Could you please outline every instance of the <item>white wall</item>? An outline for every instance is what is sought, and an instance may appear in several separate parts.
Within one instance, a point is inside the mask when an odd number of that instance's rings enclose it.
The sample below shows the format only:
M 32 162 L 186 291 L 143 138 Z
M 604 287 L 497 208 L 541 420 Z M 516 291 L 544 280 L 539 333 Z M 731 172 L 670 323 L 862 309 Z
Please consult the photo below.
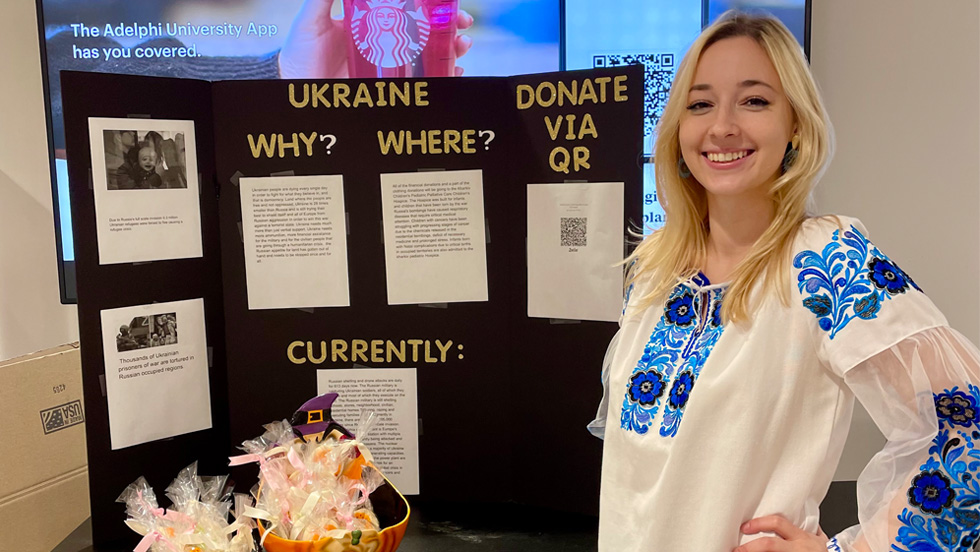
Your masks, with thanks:
M 918 0 L 813 0 L 811 51 L 812 69 L 822 89 L 837 135 L 837 154 L 816 195 L 820 210 L 857 216 L 865 223 L 878 246 L 911 274 L 947 317 L 952 326 L 980 344 L 980 151 L 980 3 L 976 0 L 945 0 L 937 3 Z
M 34 0 L 3 0 L 0 10 L 0 132 L 0 360 L 69 342 L 78 339 L 76 308 L 60 303 L 42 87 Z
M 976 0 L 947 0 L 939 3 L 916 0 L 812 0 L 811 66 L 821 88 L 836 131 L 837 153 L 816 194 L 819 210 L 856 216 L 864 222 L 878 246 L 911 274 L 949 319 L 950 324 L 976 343 L 980 343 L 980 23 L 980 3 Z M 865 411 L 857 404 L 849 438 L 834 480 L 854 480 L 885 440 Z M 853 505 L 829 505 L 849 510 Z

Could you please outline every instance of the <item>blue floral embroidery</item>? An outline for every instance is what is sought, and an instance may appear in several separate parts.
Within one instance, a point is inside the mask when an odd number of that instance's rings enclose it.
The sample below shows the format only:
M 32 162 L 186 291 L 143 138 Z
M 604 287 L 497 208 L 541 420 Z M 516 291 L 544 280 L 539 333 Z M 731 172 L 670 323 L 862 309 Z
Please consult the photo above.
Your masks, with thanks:
M 656 401 L 663 393 L 665 387 L 661 375 L 652 371 L 650 372 L 637 372 L 631 377 L 629 391 L 630 398 L 642 405 L 653 405 Z
M 683 372 L 674 380 L 669 399 L 669 404 L 672 408 L 677 409 L 681 408 L 686 405 L 692 388 L 694 384 L 694 377 L 692 372 Z
M 694 296 L 690 293 L 683 293 L 683 294 L 668 301 L 665 313 L 665 317 L 668 323 L 683 327 L 691 324 L 695 317 L 694 306 Z
M 817 317 L 819 326 L 832 340 L 853 318 L 876 319 L 884 301 L 895 295 L 905 293 L 910 287 L 922 291 L 911 278 L 861 234 L 856 227 L 852 226 L 841 235 L 841 230 L 835 230 L 831 240 L 820 253 L 808 250 L 795 255 L 793 267 L 801 270 L 798 276 L 798 288 L 804 296 L 803 305 Z
M 969 384 L 968 393 L 955 388 L 935 395 L 936 412 L 939 418 L 939 431 L 929 450 L 930 457 L 919 468 L 920 472 L 912 478 L 907 494 L 910 507 L 904 508 L 898 518 L 902 525 L 898 531 L 896 543 L 890 547 L 896 552 L 943 551 L 969 552 L 980 537 L 980 486 L 976 474 L 980 468 L 980 447 L 976 446 L 980 436 L 976 406 L 980 400 L 980 388 Z
M 692 329 L 668 323 L 666 311 L 655 328 L 634 370 L 634 374 L 652 372 L 669 377 L 679 356 L 679 352 Z M 631 377 L 623 404 L 621 415 L 621 427 L 642 435 L 647 433 L 659 409 L 659 396 L 650 404 L 641 404 L 633 398 L 630 392 L 632 381 Z M 679 286 L 671 294 L 669 301 L 678 298 L 688 291 L 685 286 Z
M 941 419 L 949 420 L 950 423 L 967 427 L 977 424 L 980 412 L 978 412 L 977 401 L 972 397 L 961 391 L 937 395 L 936 402 L 936 406 L 937 416 Z
M 827 546 L 827 550 L 833 552 L 842 552 L 836 536 L 828 541 Z
M 879 289 L 884 290 L 893 295 L 904 292 L 909 288 L 909 284 L 902 271 L 890 261 L 875 257 L 868 263 L 869 275 L 871 282 Z
M 711 323 L 714 327 L 718 327 L 722 326 L 722 317 L 721 313 L 722 309 L 722 303 L 720 300 L 714 302 L 714 306 L 712 312 Z
M 666 437 L 676 435 L 684 408 L 689 400 L 691 391 L 703 365 L 723 330 L 720 318 L 720 307 L 723 290 L 719 289 L 698 293 L 682 283 L 674 289 L 667 300 L 662 317 L 653 331 L 628 382 L 621 415 L 621 427 L 641 435 L 648 433 L 661 406 L 661 400 L 667 395 L 660 435 Z M 698 285 L 708 285 L 707 279 L 700 275 L 694 282 Z M 675 373 L 679 374 L 670 386 L 670 393 L 665 393 Z
M 714 326 L 709 319 L 706 323 L 702 323 L 700 331 L 693 335 L 683 354 L 683 363 L 678 369 L 678 375 L 671 389 L 670 397 L 665 407 L 663 420 L 660 430 L 660 435 L 664 437 L 672 437 L 676 436 L 683 413 L 693 387 L 708 357 L 721 335 L 724 328 L 720 325 Z M 721 290 L 716 290 L 710 293 L 710 299 L 712 303 L 721 303 Z
M 914 477 L 908 492 L 909 502 L 924 512 L 934 514 L 941 514 L 944 509 L 951 506 L 955 497 L 955 493 L 951 488 L 952 482 L 940 471 L 925 471 Z

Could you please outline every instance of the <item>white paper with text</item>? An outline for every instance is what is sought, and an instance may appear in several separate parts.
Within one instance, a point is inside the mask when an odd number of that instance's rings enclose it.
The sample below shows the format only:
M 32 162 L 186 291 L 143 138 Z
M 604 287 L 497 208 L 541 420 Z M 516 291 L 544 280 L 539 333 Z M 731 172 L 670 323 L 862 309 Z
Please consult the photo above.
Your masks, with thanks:
M 317 394 L 333 392 L 339 395 L 331 409 L 333 419 L 352 432 L 357 432 L 357 425 L 362 409 L 372 411 L 379 417 L 378 422 L 363 441 L 371 452 L 378 468 L 403 495 L 419 495 L 418 425 L 418 406 L 416 368 L 397 368 L 393 369 L 334 369 L 317 371 Z
M 111 309 L 101 311 L 107 397 L 111 446 L 113 450 L 206 429 L 212 426 L 203 299 L 190 300 Z
M 346 220 L 344 201 L 343 177 L 339 175 L 312 176 L 242 177 L 239 182 L 242 210 L 244 248 L 249 310 L 309 307 L 345 307 L 350 305 L 349 296 Z
M 95 201 L 99 261 L 101 265 L 199 257 L 203 256 L 199 182 L 194 121 L 123 118 L 89 118 L 93 189 Z
M 584 320 L 617 321 L 621 313 L 623 288 L 623 268 L 617 264 L 623 259 L 624 241 L 624 183 L 566 183 L 562 184 L 529 184 L 527 190 L 528 317 Z
M 388 304 L 410 304 L 488 301 L 483 187 L 481 170 L 381 174 Z

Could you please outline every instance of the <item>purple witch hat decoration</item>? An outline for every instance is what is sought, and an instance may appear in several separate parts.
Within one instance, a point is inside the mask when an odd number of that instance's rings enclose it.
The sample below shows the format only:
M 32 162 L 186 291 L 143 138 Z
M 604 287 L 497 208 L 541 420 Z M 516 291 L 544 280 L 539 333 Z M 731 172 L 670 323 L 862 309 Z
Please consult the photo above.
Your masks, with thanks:
M 336 430 L 342 436 L 349 438 L 354 437 L 351 433 L 333 419 L 331 413 L 332 404 L 338 397 L 338 393 L 326 393 L 306 401 L 294 414 L 290 422 L 297 437 L 306 440 L 319 437 L 326 437 Z

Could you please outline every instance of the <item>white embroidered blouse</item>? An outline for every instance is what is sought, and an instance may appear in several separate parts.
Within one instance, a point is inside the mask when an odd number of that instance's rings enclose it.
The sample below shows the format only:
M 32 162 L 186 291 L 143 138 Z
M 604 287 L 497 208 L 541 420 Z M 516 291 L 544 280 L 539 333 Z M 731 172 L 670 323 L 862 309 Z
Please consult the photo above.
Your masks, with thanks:
M 761 535 L 742 535 L 740 525 L 751 518 L 780 513 L 801 528 L 817 533 L 820 504 L 829 487 L 846 439 L 855 396 L 860 400 L 889 441 L 860 476 L 857 487 L 860 524 L 837 535 L 828 543 L 829 550 L 920 551 L 969 551 L 980 534 L 980 357 L 975 346 L 954 330 L 914 281 L 866 238 L 866 232 L 856 219 L 813 218 L 805 222 L 794 246 L 791 305 L 785 305 L 776 293 L 761 298 L 750 326 L 722 324 L 719 313 L 727 285 L 710 283 L 702 276 L 678 284 L 661 308 L 635 309 L 629 298 L 644 294 L 642 281 L 628 291 L 620 329 L 610 344 L 603 367 L 604 397 L 590 431 L 604 438 L 599 537 L 599 552 L 655 551 L 726 552 Z

